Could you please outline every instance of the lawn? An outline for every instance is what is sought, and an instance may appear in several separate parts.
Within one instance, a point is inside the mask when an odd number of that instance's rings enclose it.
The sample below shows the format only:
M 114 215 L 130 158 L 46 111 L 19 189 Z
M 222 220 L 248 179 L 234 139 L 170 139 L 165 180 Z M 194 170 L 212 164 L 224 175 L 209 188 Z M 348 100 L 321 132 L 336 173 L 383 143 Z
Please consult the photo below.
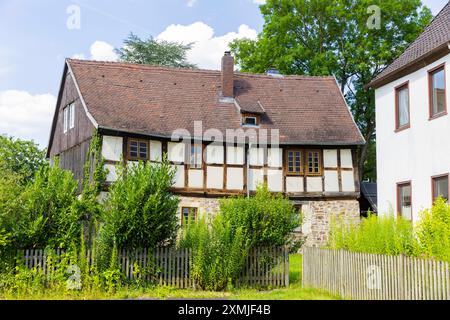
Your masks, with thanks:
M 276 289 L 267 291 L 262 291 L 254 289 L 237 289 L 226 292 L 214 292 L 195 290 L 186 290 L 164 287 L 158 287 L 147 289 L 142 289 L 124 288 L 113 294 L 109 294 L 102 292 L 75 292 L 71 291 L 65 292 L 45 291 L 37 292 L 29 296 L 3 296 L 0 292 L 0 299 L 27 299 L 32 300 L 36 299 L 53 300 L 90 300 L 94 299 L 98 300 L 111 299 L 140 299 L 144 300 L 149 299 L 223 299 L 246 300 L 330 300 L 339 298 L 323 291 L 312 289 L 303 289 L 301 283 L 301 272 L 302 264 L 301 255 L 290 255 L 290 284 L 289 288 Z

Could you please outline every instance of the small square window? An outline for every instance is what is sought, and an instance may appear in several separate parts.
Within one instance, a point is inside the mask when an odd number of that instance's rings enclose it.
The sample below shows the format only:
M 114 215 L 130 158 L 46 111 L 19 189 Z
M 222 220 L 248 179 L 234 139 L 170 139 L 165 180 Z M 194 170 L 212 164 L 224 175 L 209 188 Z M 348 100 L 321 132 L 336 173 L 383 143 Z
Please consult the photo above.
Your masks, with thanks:
M 248 126 L 256 126 L 258 125 L 258 121 L 257 117 L 253 116 L 244 116 L 243 119 L 243 125 Z
M 302 151 L 300 150 L 288 150 L 287 155 L 287 165 L 288 173 L 294 175 L 299 175 L 303 173 L 303 166 Z
M 321 156 L 319 151 L 309 151 L 307 152 L 308 158 L 308 172 L 307 170 L 308 175 L 321 175 Z
M 442 176 L 433 178 L 433 203 L 440 197 L 441 197 L 448 201 L 449 199 L 449 175 L 444 175 L 446 176 Z
M 195 222 L 197 219 L 197 214 L 198 210 L 197 208 L 189 207 L 183 207 L 182 210 L 182 223 L 183 225 L 187 225 L 190 222 Z
M 148 156 L 149 152 L 148 143 L 147 141 L 135 140 L 130 140 L 129 143 L 129 158 L 132 160 L 140 160 L 144 161 L 148 160 Z

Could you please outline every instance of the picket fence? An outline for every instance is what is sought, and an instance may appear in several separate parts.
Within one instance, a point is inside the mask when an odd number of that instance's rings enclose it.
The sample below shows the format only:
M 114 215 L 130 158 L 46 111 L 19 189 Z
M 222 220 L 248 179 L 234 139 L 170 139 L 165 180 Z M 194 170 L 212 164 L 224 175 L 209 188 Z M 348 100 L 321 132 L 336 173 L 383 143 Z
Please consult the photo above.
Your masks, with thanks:
M 360 300 L 450 300 L 450 271 L 448 262 L 413 258 L 402 256 L 393 256 L 357 253 L 340 250 L 332 250 L 317 248 L 303 248 L 303 276 L 302 281 L 304 287 L 322 289 L 345 298 Z
M 138 250 L 119 250 L 118 255 L 118 262 L 121 267 L 123 274 L 130 280 L 140 279 L 164 286 L 169 286 L 179 288 L 191 288 L 195 287 L 195 283 L 191 276 L 192 252 L 190 249 L 177 249 L 169 247 L 161 247 L 152 252 L 146 249 Z M 237 284 L 241 286 L 258 287 L 285 287 L 289 286 L 289 251 L 287 247 L 272 247 L 270 248 L 254 248 L 249 254 L 245 263 Z M 46 274 L 51 272 L 50 268 L 47 264 L 47 256 L 45 250 L 22 250 L 22 254 L 25 266 L 30 269 L 40 269 Z M 86 261 L 90 266 L 94 261 L 90 250 L 86 251 Z M 57 250 L 52 253 L 56 258 L 56 260 L 60 260 L 63 255 L 64 251 Z M 156 270 L 156 272 L 145 273 L 146 269 Z

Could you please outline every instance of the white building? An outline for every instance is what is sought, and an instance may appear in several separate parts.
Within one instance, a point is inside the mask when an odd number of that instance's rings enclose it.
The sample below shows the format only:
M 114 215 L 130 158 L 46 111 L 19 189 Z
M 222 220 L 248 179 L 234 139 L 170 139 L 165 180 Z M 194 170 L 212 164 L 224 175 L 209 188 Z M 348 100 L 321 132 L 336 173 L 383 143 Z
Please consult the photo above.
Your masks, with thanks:
M 376 89 L 377 152 L 378 174 L 378 208 L 380 214 L 394 213 L 416 222 L 419 218 L 419 212 L 430 207 L 438 196 L 449 197 L 450 147 L 450 116 L 448 112 L 450 73 L 450 3 L 448 3 L 417 40 L 410 45 L 403 54 L 382 72 L 369 86 Z

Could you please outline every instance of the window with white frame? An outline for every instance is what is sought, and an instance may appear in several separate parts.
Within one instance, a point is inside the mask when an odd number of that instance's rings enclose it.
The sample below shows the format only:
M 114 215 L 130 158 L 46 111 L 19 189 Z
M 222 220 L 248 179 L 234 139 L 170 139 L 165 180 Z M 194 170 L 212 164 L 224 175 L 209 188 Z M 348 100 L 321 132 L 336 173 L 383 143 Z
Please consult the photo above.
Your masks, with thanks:
M 63 111 L 64 123 L 64 133 L 65 133 L 69 132 L 67 131 L 74 128 L 75 126 L 75 104 L 73 103 L 65 107 Z

